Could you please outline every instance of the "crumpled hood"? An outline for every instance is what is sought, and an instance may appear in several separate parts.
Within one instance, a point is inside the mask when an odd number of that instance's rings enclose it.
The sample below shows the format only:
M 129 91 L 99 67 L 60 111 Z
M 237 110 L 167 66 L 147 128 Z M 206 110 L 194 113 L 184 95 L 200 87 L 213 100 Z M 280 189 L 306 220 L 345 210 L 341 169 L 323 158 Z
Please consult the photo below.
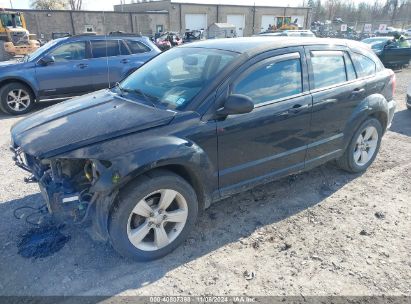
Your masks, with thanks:
M 14 125 L 11 130 L 12 142 L 15 147 L 21 147 L 24 152 L 37 157 L 44 158 L 50 157 L 88 145 L 107 140 L 123 135 L 167 124 L 173 119 L 175 112 L 155 108 L 133 101 L 126 100 L 107 90 L 103 90 L 79 97 L 56 105 L 36 113 L 22 120 Z

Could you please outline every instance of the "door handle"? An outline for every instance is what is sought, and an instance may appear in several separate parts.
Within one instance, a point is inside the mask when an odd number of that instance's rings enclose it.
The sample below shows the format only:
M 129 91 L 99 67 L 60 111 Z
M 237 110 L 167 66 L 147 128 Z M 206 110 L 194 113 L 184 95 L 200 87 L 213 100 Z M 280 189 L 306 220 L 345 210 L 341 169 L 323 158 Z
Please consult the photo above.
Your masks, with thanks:
M 82 64 L 78 64 L 77 67 L 81 69 L 87 68 L 89 66 L 87 64 L 81 63 Z
M 128 63 L 131 61 L 128 59 L 122 59 L 120 62 L 124 64 Z
M 307 105 L 296 104 L 287 111 L 291 114 L 296 114 L 302 111 L 309 106 Z
M 351 96 L 355 96 L 362 95 L 364 92 L 365 94 L 365 89 L 363 88 L 356 88 L 358 89 L 354 89 L 351 94 L 353 95 Z

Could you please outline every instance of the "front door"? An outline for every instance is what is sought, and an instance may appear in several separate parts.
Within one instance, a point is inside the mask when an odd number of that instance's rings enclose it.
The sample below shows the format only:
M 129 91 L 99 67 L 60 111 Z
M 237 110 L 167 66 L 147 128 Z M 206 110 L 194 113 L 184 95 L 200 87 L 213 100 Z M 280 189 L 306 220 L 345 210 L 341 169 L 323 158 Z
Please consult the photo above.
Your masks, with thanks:
M 251 98 L 256 106 L 251 113 L 239 115 L 232 115 L 221 121 L 217 121 L 218 145 L 219 183 L 221 194 L 225 195 L 245 185 L 250 186 L 264 179 L 270 179 L 303 169 L 308 139 L 308 135 L 311 113 L 312 99 L 306 89 L 306 82 L 302 72 L 306 70 L 300 52 L 296 52 L 267 57 L 245 69 L 230 86 L 228 94 L 242 94 Z
M 51 51 L 48 55 L 54 57 L 55 62 L 48 65 L 37 64 L 36 69 L 36 76 L 39 87 L 39 94 L 41 99 L 54 98 L 72 96 L 77 96 L 89 91 L 92 91 L 91 74 L 89 67 L 86 48 L 86 42 L 82 41 L 80 42 L 72 42 L 64 44 Z

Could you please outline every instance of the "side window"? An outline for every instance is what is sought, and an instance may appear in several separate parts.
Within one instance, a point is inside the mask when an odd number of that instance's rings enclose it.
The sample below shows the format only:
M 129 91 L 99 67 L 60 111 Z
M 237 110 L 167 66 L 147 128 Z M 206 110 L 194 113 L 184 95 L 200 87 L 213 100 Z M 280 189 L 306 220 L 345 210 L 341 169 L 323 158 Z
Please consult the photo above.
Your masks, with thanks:
M 130 55 L 130 52 L 127 46 L 126 45 L 125 41 L 121 41 L 123 40 L 119 41 L 120 45 L 120 51 L 121 55 Z
M 257 104 L 262 103 L 298 94 L 302 92 L 302 76 L 300 59 L 289 59 L 289 60 L 269 62 L 250 72 L 235 85 L 232 91 L 235 94 L 242 94 L 250 97 L 256 105 Z
M 91 46 L 92 50 L 93 58 L 97 58 L 108 57 L 116 56 L 120 55 L 120 51 L 119 44 L 118 40 L 91 40 Z
M 151 51 L 151 49 L 142 43 L 138 41 L 132 40 L 127 40 L 127 44 L 129 47 L 132 54 L 135 54 L 149 52 Z
M 374 61 L 366 56 L 357 53 L 353 53 L 352 57 L 359 77 L 365 77 L 374 75 L 376 72 L 376 65 Z
M 76 60 L 82 60 L 86 58 L 86 47 L 85 42 L 74 42 L 70 43 L 67 43 L 59 47 L 58 47 L 49 54 L 54 57 L 56 62 L 64 62 Z
M 344 59 L 344 53 L 339 51 L 311 51 L 311 63 L 313 71 L 314 88 L 316 89 L 330 86 L 345 82 L 347 81 L 347 77 Z

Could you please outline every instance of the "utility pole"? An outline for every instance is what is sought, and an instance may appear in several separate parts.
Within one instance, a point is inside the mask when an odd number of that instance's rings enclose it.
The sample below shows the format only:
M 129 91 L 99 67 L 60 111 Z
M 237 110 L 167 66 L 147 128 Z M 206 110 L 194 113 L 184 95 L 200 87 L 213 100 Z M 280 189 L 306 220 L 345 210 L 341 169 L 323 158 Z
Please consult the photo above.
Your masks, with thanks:
M 12 10 L 13 8 L 12 0 L 10 0 L 10 5 Z

